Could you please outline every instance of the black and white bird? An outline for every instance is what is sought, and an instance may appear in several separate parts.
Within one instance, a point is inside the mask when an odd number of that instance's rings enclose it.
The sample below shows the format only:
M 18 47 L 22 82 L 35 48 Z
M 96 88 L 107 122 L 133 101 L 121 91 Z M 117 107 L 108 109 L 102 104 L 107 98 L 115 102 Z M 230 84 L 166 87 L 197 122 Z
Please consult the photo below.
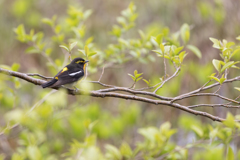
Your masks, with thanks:
M 66 66 L 59 72 L 57 74 L 53 79 L 41 85 L 43 88 L 50 87 L 58 87 L 62 85 L 69 84 L 76 82 L 84 77 L 86 65 L 87 62 L 90 62 L 88 61 L 86 61 L 82 58 L 74 58 L 71 63 Z

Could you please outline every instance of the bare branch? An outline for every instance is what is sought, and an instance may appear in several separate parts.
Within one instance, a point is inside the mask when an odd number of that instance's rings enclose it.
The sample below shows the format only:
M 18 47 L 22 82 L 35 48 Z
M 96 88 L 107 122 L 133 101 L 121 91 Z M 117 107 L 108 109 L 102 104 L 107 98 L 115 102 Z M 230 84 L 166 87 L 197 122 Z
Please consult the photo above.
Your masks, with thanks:
M 67 89 L 67 93 L 73 95 L 86 95 L 94 97 L 102 97 L 100 98 L 109 97 L 114 97 L 122 99 L 139 101 L 157 105 L 165 105 L 179 109 L 190 113 L 196 115 L 200 115 L 216 121 L 222 122 L 225 119 L 219 118 L 221 117 L 214 116 L 208 113 L 194 110 L 185 106 L 183 106 L 177 103 L 173 103 L 170 101 L 161 100 L 157 100 L 149 98 L 142 97 L 134 95 L 129 95 L 118 93 L 109 92 L 93 91 L 88 92 L 79 90 L 78 91 L 71 89 Z M 44 80 L 40 80 L 29 76 L 26 74 L 18 72 L 11 71 L 4 69 L 0 68 L 0 73 L 6 74 L 12 76 L 20 78 L 36 85 L 40 85 L 44 83 L 46 82 Z M 57 90 L 62 87 L 53 87 L 53 89 L 57 89 Z M 135 91 L 138 92 L 144 92 L 142 91 Z
M 102 72 L 99 78 L 98 82 L 100 82 L 101 79 L 104 73 L 105 66 L 103 66 Z

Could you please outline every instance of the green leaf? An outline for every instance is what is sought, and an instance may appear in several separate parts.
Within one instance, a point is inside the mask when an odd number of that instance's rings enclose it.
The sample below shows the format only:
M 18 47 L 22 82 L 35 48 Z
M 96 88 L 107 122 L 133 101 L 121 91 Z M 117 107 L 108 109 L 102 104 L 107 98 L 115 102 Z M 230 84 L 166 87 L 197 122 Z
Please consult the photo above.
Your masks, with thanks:
M 224 74 L 223 74 L 219 81 L 220 85 L 221 84 L 227 79 L 225 77 L 224 79 Z
M 11 70 L 12 68 L 10 66 L 6 65 L 0 65 L 0 68 L 7 69 L 7 70 Z
M 217 81 L 217 82 L 221 82 L 220 81 L 217 77 L 211 76 L 208 77 L 211 79 L 213 79 Z
M 141 76 L 140 78 L 136 78 L 136 82 L 137 82 L 143 78 Z
M 144 82 L 148 85 L 149 85 L 149 81 L 148 81 L 145 79 L 143 79 Z
M 41 160 L 42 158 L 41 152 L 40 151 L 38 147 L 33 145 L 31 145 L 27 147 L 27 153 L 30 160 Z
M 133 80 L 134 82 L 136 79 L 133 75 L 129 74 L 128 74 Z
M 187 48 L 193 52 L 198 58 L 202 58 L 202 55 L 200 50 L 196 47 L 192 45 L 187 45 Z
M 60 45 L 58 46 L 64 49 L 69 52 L 69 51 L 68 47 L 67 47 L 63 45 Z
M 119 150 L 114 146 L 107 144 L 105 147 L 107 151 L 106 156 L 108 159 L 121 160 L 122 158 L 122 156 Z
M 42 21 L 44 23 L 52 27 L 53 25 L 53 21 L 51 19 L 47 18 L 43 18 Z
M 200 137 L 203 137 L 204 133 L 202 129 L 203 128 L 198 127 L 200 126 L 193 125 L 192 127 L 191 125 L 191 129 Z
M 47 48 L 45 51 L 46 55 L 50 56 L 52 52 L 52 48 Z
M 234 160 L 234 153 L 231 147 L 230 146 L 228 147 L 227 160 Z
M 84 50 L 83 50 L 78 49 L 79 52 L 82 53 L 85 57 L 86 55 Z
M 94 39 L 94 37 L 89 37 L 85 42 L 86 45 L 90 44 Z
M 142 40 L 145 40 L 146 37 L 143 31 L 142 30 L 138 30 L 139 35 L 141 36 Z
M 190 35 L 190 29 L 189 25 L 185 23 L 186 24 L 183 24 L 180 30 L 181 37 L 183 41 L 185 44 L 189 41 Z
M 228 111 L 227 115 L 226 120 L 223 121 L 223 124 L 227 126 L 227 127 L 234 128 L 235 125 L 234 116 L 230 113 Z
M 240 48 L 239 48 L 235 50 L 234 51 L 230 56 L 231 59 L 234 55 L 235 55 L 240 53 Z
M 240 37 L 239 35 L 236 39 L 240 41 Z
M 121 154 L 125 157 L 131 157 L 133 153 L 131 147 L 125 142 L 123 142 L 120 148 L 120 150 Z
M 84 50 L 87 57 L 88 57 L 89 51 L 89 49 L 87 45 L 85 45 Z
M 138 72 L 136 69 L 134 72 L 134 76 L 135 76 L 139 73 Z
M 185 51 L 181 52 L 179 55 L 180 63 L 182 63 L 187 54 L 184 54 L 187 52 Z
M 233 88 L 237 90 L 240 91 L 240 88 L 238 87 L 235 87 Z
M 221 61 L 214 59 L 213 58 L 212 62 L 215 68 L 219 73 L 221 69 Z
M 138 73 L 140 74 L 135 74 L 135 78 L 139 78 L 143 73 Z
M 30 46 L 32 47 L 28 47 L 25 51 L 25 52 L 30 54 L 35 53 L 40 53 L 40 51 L 34 47 Z
M 89 57 L 93 56 L 97 54 L 97 52 L 92 52 L 88 54 L 88 58 Z
M 69 50 L 72 51 L 72 49 L 76 46 L 78 42 L 77 41 L 72 43 L 71 43 L 69 47 Z
M 174 55 L 176 55 L 185 47 L 183 46 L 181 47 L 179 47 L 174 50 Z
M 162 34 L 161 34 L 157 35 L 158 36 L 154 39 L 159 45 L 163 42 L 162 41 L 164 35 Z
M 165 52 L 165 48 L 163 44 L 160 44 L 160 48 L 163 54 Z
M 227 63 L 222 67 L 221 71 L 222 73 L 225 69 L 229 68 L 234 65 L 240 62 L 236 61 L 238 62 L 231 61 Z
M 18 71 L 19 67 L 20 69 L 20 64 L 16 63 L 14 63 L 11 67 L 12 70 L 14 71 Z
M 213 47 L 219 49 L 221 48 L 220 43 L 220 41 L 214 38 L 210 38 L 212 37 L 208 38 L 213 42 Z

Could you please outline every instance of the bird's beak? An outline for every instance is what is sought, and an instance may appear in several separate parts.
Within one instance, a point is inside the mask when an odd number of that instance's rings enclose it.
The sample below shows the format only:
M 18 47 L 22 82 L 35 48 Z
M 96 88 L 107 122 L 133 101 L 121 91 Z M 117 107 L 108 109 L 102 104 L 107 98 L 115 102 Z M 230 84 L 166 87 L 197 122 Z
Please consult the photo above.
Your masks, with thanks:
M 86 60 L 85 63 L 88 63 L 90 61 Z

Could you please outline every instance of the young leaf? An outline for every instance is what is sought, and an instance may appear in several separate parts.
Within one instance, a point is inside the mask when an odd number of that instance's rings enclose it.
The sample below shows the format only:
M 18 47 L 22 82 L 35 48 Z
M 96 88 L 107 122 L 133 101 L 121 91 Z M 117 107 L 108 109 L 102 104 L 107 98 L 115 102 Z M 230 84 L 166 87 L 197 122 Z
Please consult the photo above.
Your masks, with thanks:
M 123 142 L 120 148 L 120 150 L 121 154 L 125 157 L 131 157 L 133 153 L 131 147 L 125 142 Z
M 181 52 L 179 55 L 180 63 L 182 63 L 187 54 L 184 54 L 187 52 L 185 51 Z
M 233 88 L 237 90 L 240 91 L 240 88 L 238 87 L 235 87 Z
M 141 36 L 142 40 L 145 40 L 145 36 L 146 37 L 143 31 L 142 30 L 138 30 L 139 35 Z
M 145 79 L 143 79 L 144 82 L 148 85 L 149 85 L 149 81 L 148 81 Z
M 83 50 L 78 49 L 79 52 L 82 53 L 85 57 L 86 55 L 84 50 Z
M 96 52 L 92 52 L 88 54 L 88 57 L 90 57 L 98 53 Z
M 203 137 L 204 133 L 202 129 L 203 128 L 198 127 L 200 126 L 193 125 L 192 127 L 191 125 L 191 129 L 200 137 Z
M 94 39 L 93 37 L 89 37 L 85 42 L 86 45 L 90 44 Z
M 234 116 L 230 113 L 228 111 L 227 116 L 225 121 L 223 121 L 223 124 L 227 126 L 227 127 L 234 128 L 235 125 Z
M 133 75 L 129 74 L 128 74 L 133 80 L 134 82 L 136 79 Z
M 219 73 L 221 69 L 221 61 L 215 59 L 214 58 L 212 62 L 215 68 Z
M 180 30 L 181 37 L 183 41 L 185 44 L 189 41 L 190 35 L 190 29 L 189 25 L 185 23 L 186 24 L 183 24 Z
M 89 51 L 89 49 L 87 45 L 85 45 L 84 50 L 87 57 L 88 57 Z
M 40 51 L 34 47 L 29 47 L 24 51 L 27 53 L 40 53 Z
M 71 43 L 69 47 L 70 52 L 77 44 L 77 41 L 72 43 Z
M 183 47 L 179 47 L 174 50 L 174 55 L 176 55 L 185 47 L 181 46 Z
M 217 81 L 217 82 L 221 82 L 220 81 L 217 77 L 211 76 L 208 77 L 211 79 L 213 79 Z
M 163 54 L 165 50 L 164 48 L 164 45 L 162 44 L 160 44 L 160 48 L 162 52 Z
M 58 46 L 64 49 L 69 52 L 69 51 L 68 47 L 67 47 L 63 45 L 60 45 Z
M 220 46 L 220 41 L 214 38 L 210 38 L 212 37 L 208 38 L 213 42 L 213 47 L 218 49 L 222 48 Z
M 227 160 L 234 160 L 234 153 L 231 147 L 230 146 L 228 147 Z
M 201 58 L 202 56 L 201 51 L 196 47 L 192 45 L 187 45 L 187 48 L 193 52 L 198 58 Z
M 139 73 L 138 72 L 136 69 L 134 72 L 134 76 L 135 76 Z
M 222 73 L 225 69 L 229 68 L 234 65 L 238 63 L 240 62 L 238 62 L 231 61 L 227 63 L 222 67 L 221 71 Z
M 139 78 L 143 73 L 138 73 L 140 74 L 136 74 L 135 77 L 135 78 Z
M 154 40 L 160 45 L 162 43 L 163 35 L 164 34 L 161 34 L 157 35 L 157 36 Z
M 223 74 L 219 81 L 220 85 L 221 84 L 227 79 L 225 77 L 224 79 L 224 74 Z
M 43 18 L 42 21 L 44 23 L 50 26 L 53 26 L 53 21 L 52 20 L 47 18 Z
M 239 54 L 240 52 L 240 48 L 239 48 L 235 50 L 234 51 L 230 56 L 231 59 L 235 54 Z
M 239 35 L 236 39 L 240 41 L 240 37 Z
M 20 64 L 16 63 L 14 63 L 11 67 L 12 70 L 14 71 L 18 71 L 19 67 L 20 69 Z

